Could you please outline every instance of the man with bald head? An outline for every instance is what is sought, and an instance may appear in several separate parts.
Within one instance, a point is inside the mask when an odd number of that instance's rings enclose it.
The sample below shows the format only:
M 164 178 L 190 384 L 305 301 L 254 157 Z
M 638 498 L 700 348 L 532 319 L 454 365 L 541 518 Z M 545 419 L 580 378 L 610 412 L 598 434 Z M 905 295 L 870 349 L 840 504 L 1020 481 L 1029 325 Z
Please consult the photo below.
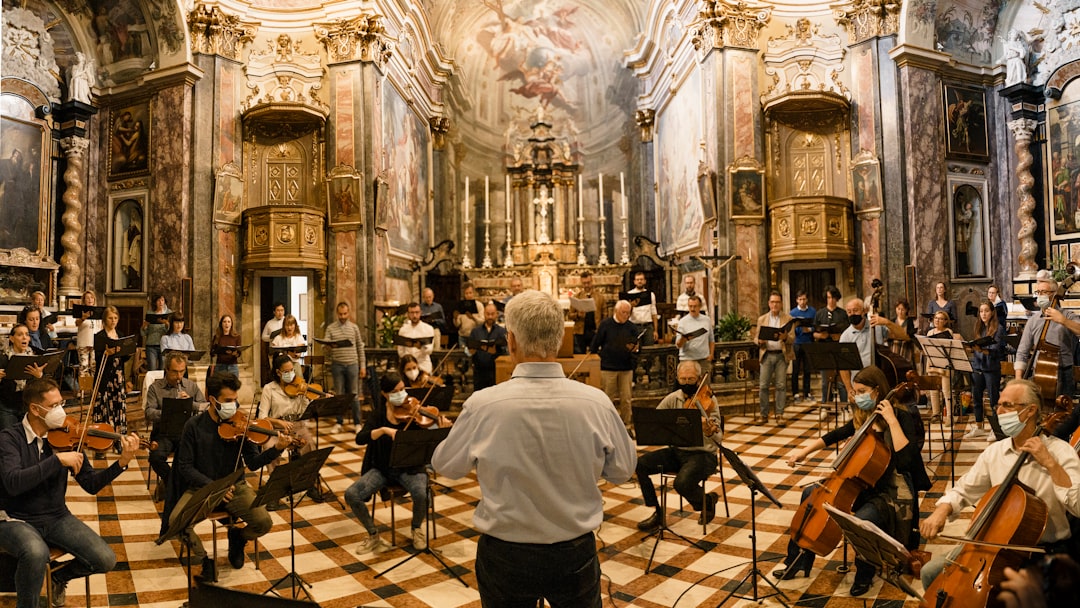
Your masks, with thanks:
M 872 326 L 865 313 L 865 307 L 862 299 L 856 297 L 848 300 L 845 310 L 849 324 L 842 334 L 839 340 L 840 343 L 854 343 L 858 347 L 863 368 L 873 365 L 874 361 L 874 344 L 883 344 L 888 334 L 885 326 Z M 854 403 L 854 394 L 851 382 L 852 370 L 841 370 L 841 377 L 850 402 Z
M 446 326 L 444 309 L 441 304 L 435 302 L 435 296 L 434 291 L 430 288 L 423 288 L 420 304 L 421 315 L 424 320 L 436 330 L 436 344 L 440 342 L 439 337 L 446 333 Z
M 590 351 L 599 354 L 601 369 L 601 378 L 603 390 L 615 404 L 627 430 L 632 434 L 631 411 L 633 375 L 640 344 L 641 336 L 637 326 L 629 321 L 632 307 L 628 301 L 621 300 L 616 303 L 612 317 L 604 319 L 599 325 L 591 343 Z
M 493 302 L 488 302 L 484 308 L 484 323 L 474 328 L 469 337 L 473 340 L 483 343 L 480 348 L 470 348 L 473 364 L 473 378 L 474 392 L 496 385 L 496 357 L 506 354 L 506 329 L 496 323 L 499 315 L 499 311 Z

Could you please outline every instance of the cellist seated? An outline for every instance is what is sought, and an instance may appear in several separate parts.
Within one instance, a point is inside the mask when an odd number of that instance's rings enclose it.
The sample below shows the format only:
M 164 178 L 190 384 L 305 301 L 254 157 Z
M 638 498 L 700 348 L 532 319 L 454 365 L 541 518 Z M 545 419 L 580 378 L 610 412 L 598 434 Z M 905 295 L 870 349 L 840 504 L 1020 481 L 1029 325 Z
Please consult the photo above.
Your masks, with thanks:
M 917 446 L 922 436 L 920 419 L 906 407 L 885 400 L 891 389 L 883 372 L 875 366 L 869 366 L 857 373 L 852 380 L 852 392 L 855 402 L 852 420 L 791 453 L 786 461 L 789 466 L 795 467 L 812 453 L 854 436 L 876 412 L 877 417 L 857 440 L 882 442 L 891 458 L 874 485 L 861 491 L 850 505 L 843 505 L 830 499 L 825 501 L 838 508 L 850 507 L 852 515 L 875 524 L 898 541 L 910 548 L 917 547 L 918 491 L 931 487 Z M 784 568 L 774 571 L 773 576 L 779 580 L 788 580 L 800 574 L 808 577 L 815 554 L 827 555 L 840 543 L 839 534 L 824 543 L 821 538 L 811 538 L 809 517 L 824 517 L 822 506 L 806 504 L 808 500 L 816 500 L 823 492 L 815 493 L 816 485 L 804 489 L 801 505 L 792 524 Z M 875 566 L 855 556 L 856 575 L 850 591 L 851 596 L 861 596 L 869 590 L 876 570 Z M 849 478 L 846 483 L 863 483 L 854 479 L 861 472 L 850 469 L 860 467 L 853 457 L 833 464 L 836 472 L 823 483 L 829 487 L 843 477 Z
M 1080 459 L 1065 441 L 1045 435 L 1036 436 L 1039 421 L 1040 397 L 1038 387 L 1030 381 L 1012 380 L 1001 393 L 997 409 L 998 420 L 1002 430 L 1008 437 L 987 447 L 972 466 L 938 501 L 934 512 L 921 523 L 920 531 L 927 540 L 935 538 L 942 530 L 947 519 L 954 519 L 963 508 L 977 504 L 995 486 L 999 486 L 1006 478 L 1022 453 L 1031 455 L 1016 474 L 1016 480 L 1029 488 L 1047 506 L 1046 524 L 1037 543 L 1051 553 L 1067 549 L 1070 530 L 1067 514 L 1080 515 Z M 945 567 L 949 556 L 941 555 L 922 567 L 921 576 L 924 587 L 928 589 Z
M 663 519 L 656 493 L 650 475 L 661 473 L 676 473 L 674 488 L 695 510 L 701 511 L 700 522 L 707 523 L 713 519 L 718 498 L 716 492 L 704 493 L 701 482 L 716 472 L 718 463 L 716 454 L 718 447 L 712 436 L 719 440 L 718 430 L 722 420 L 715 404 L 711 409 L 705 406 L 708 416 L 703 422 L 704 442 L 702 446 L 685 448 L 670 446 L 643 454 L 637 459 L 636 472 L 645 505 L 656 509 L 655 514 L 637 524 L 638 530 L 651 531 L 661 526 Z M 677 409 L 692 405 L 688 402 L 698 391 L 698 384 L 702 373 L 700 365 L 695 361 L 683 361 L 677 368 L 678 389 L 663 398 L 656 409 Z

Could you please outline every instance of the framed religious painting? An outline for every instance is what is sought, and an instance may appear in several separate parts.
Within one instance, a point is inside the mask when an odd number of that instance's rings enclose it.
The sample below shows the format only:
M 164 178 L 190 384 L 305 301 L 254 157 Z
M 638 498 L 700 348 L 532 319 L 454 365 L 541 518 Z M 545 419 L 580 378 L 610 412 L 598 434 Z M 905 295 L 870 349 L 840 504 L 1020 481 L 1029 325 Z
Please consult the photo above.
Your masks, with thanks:
M 142 101 L 137 103 L 121 107 L 111 111 L 109 125 L 108 178 L 121 178 L 149 173 L 149 152 L 151 144 L 151 115 L 149 101 Z
M 228 162 L 218 170 L 215 180 L 214 203 L 214 219 L 215 223 L 228 225 L 239 226 L 242 212 L 244 208 L 244 184 L 242 172 L 234 162 Z
M 698 167 L 698 180 L 699 192 L 704 218 L 706 221 L 714 219 L 717 213 L 716 187 L 715 189 L 716 174 L 704 161 L 700 161 Z
M 1066 87 L 1060 99 L 1047 105 L 1047 141 L 1049 157 L 1047 181 L 1051 187 L 1051 195 L 1046 217 L 1052 217 L 1054 221 L 1048 222 L 1052 239 L 1075 239 L 1080 233 L 1080 147 L 1076 144 L 1080 139 L 1080 81 L 1076 81 Z
M 852 179 L 853 197 L 856 213 L 878 211 L 882 210 L 882 198 L 879 160 L 868 150 L 863 150 L 852 159 Z
M 991 277 L 991 262 L 989 242 L 989 233 L 987 184 L 985 176 L 952 174 L 947 177 L 949 216 L 949 247 L 951 267 L 951 279 L 955 281 L 972 280 L 985 280 Z
M 764 170 L 759 161 L 751 157 L 743 157 L 735 162 L 729 169 L 729 207 L 731 219 L 738 219 L 763 221 L 765 212 L 764 187 Z
M 327 192 L 328 215 L 331 228 L 350 227 L 358 227 L 362 221 L 363 192 L 362 185 L 362 175 L 358 173 L 351 166 L 337 165 L 329 173 L 326 180 Z
M 142 190 L 118 193 L 110 196 L 111 221 L 110 226 L 110 244 L 109 291 L 113 293 L 122 292 L 144 292 L 146 283 L 146 248 L 143 242 L 146 226 L 145 215 L 147 199 L 147 191 Z
M 947 84 L 943 84 L 944 131 L 945 139 L 946 157 L 951 159 L 975 161 L 989 161 L 987 116 L 985 91 L 981 88 Z
M 386 231 L 390 221 L 390 208 L 392 203 L 389 199 L 389 182 L 381 175 L 374 180 L 375 206 L 374 214 L 375 218 L 374 229 L 379 230 Z
M 47 154 L 50 147 L 49 135 L 44 124 L 4 115 L 0 117 L 0 250 L 26 249 L 33 256 L 47 256 L 48 235 L 51 225 L 48 180 L 50 166 Z

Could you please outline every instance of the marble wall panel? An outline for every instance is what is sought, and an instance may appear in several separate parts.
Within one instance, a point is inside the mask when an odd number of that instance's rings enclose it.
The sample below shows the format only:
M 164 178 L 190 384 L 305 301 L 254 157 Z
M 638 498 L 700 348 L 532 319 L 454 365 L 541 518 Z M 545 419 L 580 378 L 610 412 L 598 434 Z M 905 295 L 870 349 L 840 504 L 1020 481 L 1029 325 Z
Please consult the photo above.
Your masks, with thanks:
M 763 228 L 759 225 L 736 225 L 736 244 L 735 253 L 742 256 L 742 260 L 736 261 L 738 272 L 738 291 L 736 299 L 736 307 L 740 314 L 755 319 L 764 311 L 759 295 L 764 286 L 768 285 L 769 281 L 767 276 L 765 246 L 763 235 Z
M 145 241 L 149 248 L 148 257 L 147 290 L 152 293 L 167 293 L 171 301 L 178 301 L 180 287 L 179 278 L 191 276 L 188 252 L 189 233 L 192 223 L 188 216 L 192 207 L 188 187 L 191 181 L 191 158 L 188 152 L 191 145 L 191 124 L 192 98 L 190 87 L 183 85 L 160 90 L 151 102 L 153 126 L 152 131 L 151 169 L 152 177 L 148 217 L 149 237 Z
M 916 67 L 906 66 L 900 69 L 900 94 L 905 114 L 903 138 L 910 232 L 909 245 L 910 258 L 918 268 L 917 288 L 920 303 L 911 302 L 920 311 L 933 292 L 932 287 L 935 282 L 948 279 L 948 250 L 942 245 L 948 242 L 948 220 L 943 188 L 944 180 L 944 145 L 941 114 L 942 110 L 940 79 L 935 73 Z
M 867 217 L 858 222 L 859 228 L 859 241 L 858 250 L 861 254 L 861 276 L 862 284 L 858 292 L 866 294 L 872 292 L 870 284 L 874 278 L 882 278 L 881 262 L 883 251 L 880 232 L 880 217 Z
M 868 150 L 876 153 L 876 146 L 875 142 L 876 134 L 875 124 L 876 92 L 874 73 L 874 59 L 871 44 L 863 44 L 856 48 L 852 56 L 851 67 L 853 74 L 852 78 L 854 91 L 856 116 L 857 142 L 853 154 L 861 150 Z
M 85 288 L 93 289 L 97 292 L 99 305 L 104 303 L 103 295 L 107 284 L 107 265 L 106 260 L 108 244 L 108 189 L 103 175 L 107 150 L 108 138 L 106 134 L 109 117 L 109 110 L 104 108 L 91 121 L 88 136 L 91 142 L 87 152 L 87 203 L 85 207 L 85 214 L 83 236 L 85 240 L 85 250 L 83 264 L 85 275 Z
M 214 260 L 218 309 L 212 320 L 213 327 L 212 331 L 216 331 L 216 324 L 221 315 L 227 313 L 232 315 L 235 323 L 239 323 L 238 317 L 237 286 L 240 280 L 237 271 L 237 263 L 239 259 L 238 232 L 234 230 L 227 231 L 217 230 L 216 255 Z
M 353 72 L 349 70 L 338 70 L 335 75 L 335 85 L 333 101 L 334 125 L 334 138 L 333 147 L 337 164 L 356 165 L 354 161 L 355 153 L 355 142 L 354 138 L 355 130 L 354 87 Z
M 757 131 L 755 121 L 755 113 L 760 106 L 756 101 L 755 74 L 757 69 L 752 56 L 741 53 L 732 58 L 731 62 L 730 85 L 733 97 L 733 124 L 734 160 L 746 156 L 754 157 L 757 149 L 756 142 Z
M 218 76 L 218 93 L 217 98 L 218 110 L 218 161 L 215 166 L 216 169 L 229 162 L 235 162 L 242 166 L 241 160 L 236 153 L 237 129 L 239 115 L 237 109 L 237 97 L 238 93 L 236 87 L 237 80 L 236 67 L 224 62 L 218 62 L 219 67 Z
M 349 302 L 356 308 L 357 294 L 357 281 L 359 265 L 357 258 L 357 231 L 342 231 L 334 233 L 334 245 L 333 250 L 336 254 L 331 266 L 331 272 L 333 272 L 335 293 L 334 300 Z

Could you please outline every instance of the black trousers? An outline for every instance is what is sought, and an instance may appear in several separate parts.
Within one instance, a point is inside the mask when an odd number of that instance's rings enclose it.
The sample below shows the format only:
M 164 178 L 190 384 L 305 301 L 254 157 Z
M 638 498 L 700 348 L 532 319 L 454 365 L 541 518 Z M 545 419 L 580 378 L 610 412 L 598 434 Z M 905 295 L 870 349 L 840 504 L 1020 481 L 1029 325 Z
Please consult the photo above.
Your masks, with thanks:
M 546 599 L 552 608 L 602 608 L 600 590 L 600 568 L 596 550 L 596 542 L 592 531 L 574 539 L 554 544 L 533 544 L 509 542 L 484 534 L 479 539 L 475 566 L 482 608 L 535 608 L 541 598 Z

